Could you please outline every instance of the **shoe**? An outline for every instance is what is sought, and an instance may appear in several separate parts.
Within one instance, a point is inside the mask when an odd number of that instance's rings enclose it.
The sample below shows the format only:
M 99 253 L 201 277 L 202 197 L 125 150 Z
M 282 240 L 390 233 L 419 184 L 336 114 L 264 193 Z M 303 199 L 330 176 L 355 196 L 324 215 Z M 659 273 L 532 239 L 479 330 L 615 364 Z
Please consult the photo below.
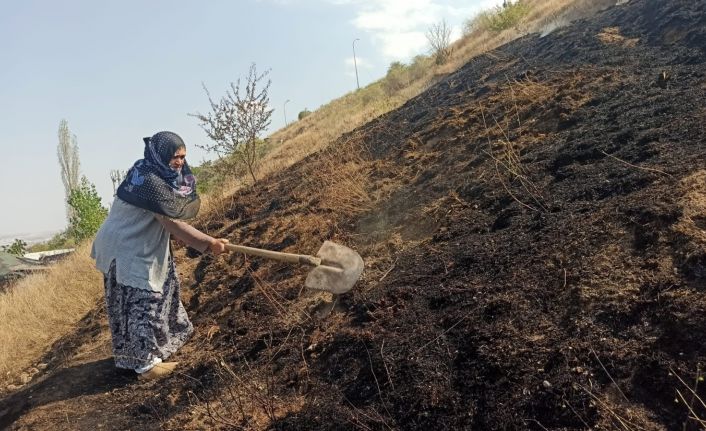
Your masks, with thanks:
M 145 372 L 138 375 L 138 380 L 155 380 L 163 377 L 168 375 L 173 372 L 175 368 L 178 364 L 178 362 L 163 362 L 156 365 L 149 370 Z

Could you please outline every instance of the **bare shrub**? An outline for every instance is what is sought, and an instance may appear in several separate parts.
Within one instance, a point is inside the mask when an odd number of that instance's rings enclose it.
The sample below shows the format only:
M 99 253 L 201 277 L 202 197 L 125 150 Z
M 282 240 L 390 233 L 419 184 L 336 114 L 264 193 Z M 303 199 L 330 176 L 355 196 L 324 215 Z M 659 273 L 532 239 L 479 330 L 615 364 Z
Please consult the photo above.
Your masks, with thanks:
M 430 45 L 431 50 L 437 65 L 443 65 L 448 59 L 452 52 L 451 44 L 450 43 L 451 29 L 444 19 L 442 21 L 436 24 L 432 25 L 426 34 L 427 39 Z
M 494 160 L 496 175 L 506 192 L 517 202 L 524 207 L 533 211 L 546 212 L 547 208 L 544 190 L 532 181 L 530 173 L 526 168 L 521 158 L 521 150 L 523 146 L 520 139 L 522 127 L 521 116 L 519 106 L 527 106 L 531 104 L 543 105 L 546 101 L 552 98 L 556 91 L 553 87 L 527 79 L 509 81 L 501 96 L 506 105 L 505 121 L 492 116 L 487 117 L 483 109 L 481 113 L 485 128 L 488 133 L 488 141 L 489 147 L 486 153 Z M 509 131 L 514 127 L 520 136 L 514 139 Z M 494 140 L 490 139 L 491 134 L 501 136 Z
M 110 173 L 111 182 L 113 186 L 113 194 L 115 194 L 119 185 L 120 185 L 125 178 L 127 173 L 126 171 L 120 170 L 111 170 Z
M 205 85 L 203 87 L 208 97 L 211 109 L 208 114 L 189 114 L 199 119 L 201 127 L 213 142 L 199 147 L 210 152 L 216 152 L 219 156 L 232 154 L 243 163 L 252 179 L 256 183 L 255 168 L 260 156 L 258 145 L 262 141 L 258 138 L 267 128 L 270 124 L 273 110 L 269 108 L 269 97 L 268 93 L 271 80 L 267 81 L 260 90 L 259 87 L 270 71 L 258 74 L 254 62 L 250 68 L 245 88 L 242 90 L 240 78 L 235 84 L 231 82 L 230 89 L 218 102 L 214 101 Z

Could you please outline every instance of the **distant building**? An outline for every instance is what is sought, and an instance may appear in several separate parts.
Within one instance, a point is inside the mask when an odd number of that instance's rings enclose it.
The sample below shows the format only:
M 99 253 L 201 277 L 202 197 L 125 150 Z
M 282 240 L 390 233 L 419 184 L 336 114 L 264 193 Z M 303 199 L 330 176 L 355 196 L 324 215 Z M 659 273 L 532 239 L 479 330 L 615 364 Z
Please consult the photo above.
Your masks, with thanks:
M 35 261 L 32 263 L 48 263 L 58 261 L 72 253 L 76 249 L 70 248 L 68 249 L 62 249 L 52 250 L 40 252 L 26 253 L 23 257 L 30 260 Z

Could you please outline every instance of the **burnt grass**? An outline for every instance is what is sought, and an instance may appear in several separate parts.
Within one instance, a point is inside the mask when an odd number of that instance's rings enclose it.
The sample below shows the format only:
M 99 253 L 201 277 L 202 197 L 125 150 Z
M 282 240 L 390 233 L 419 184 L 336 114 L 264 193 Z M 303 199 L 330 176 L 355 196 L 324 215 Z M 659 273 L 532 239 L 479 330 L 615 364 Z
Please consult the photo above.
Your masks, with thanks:
M 702 429 L 690 414 L 706 419 L 705 384 L 700 382 L 706 345 L 706 254 L 704 213 L 694 215 L 706 199 L 706 125 L 706 2 L 635 0 L 543 36 L 529 35 L 473 60 L 400 108 L 344 136 L 330 148 L 227 199 L 199 227 L 237 242 L 283 251 L 312 253 L 326 239 L 352 246 L 367 260 L 364 276 L 351 292 L 338 297 L 332 314 L 316 318 L 316 309 L 329 297 L 302 291 L 305 269 L 234 255 L 216 259 L 177 249 L 185 302 L 196 328 L 195 336 L 177 355 L 183 372 L 158 383 L 129 383 L 82 407 L 88 416 L 93 409 L 119 412 L 103 428 L 186 429 L 558 429 Z M 346 185 L 316 174 L 331 159 L 365 175 L 361 184 L 370 198 L 357 200 L 358 210 L 338 209 L 333 191 L 346 195 Z M 49 408 L 33 409 L 31 401 L 3 425 L 20 429 L 25 423 L 53 429 Z

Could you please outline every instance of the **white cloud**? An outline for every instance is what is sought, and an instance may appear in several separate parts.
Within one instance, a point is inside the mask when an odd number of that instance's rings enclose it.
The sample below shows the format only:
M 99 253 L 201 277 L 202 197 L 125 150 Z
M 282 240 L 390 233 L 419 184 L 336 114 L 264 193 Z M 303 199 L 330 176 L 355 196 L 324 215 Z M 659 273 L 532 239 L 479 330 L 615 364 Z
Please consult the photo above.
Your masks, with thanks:
M 408 59 L 425 51 L 428 43 L 424 32 L 418 31 L 403 31 L 398 32 L 381 32 L 373 36 L 378 40 L 383 56 L 391 60 L 401 60 Z
M 461 36 L 461 29 L 463 22 L 481 10 L 489 8 L 503 2 L 500 0 L 323 0 L 334 5 L 345 5 L 354 8 L 356 16 L 351 20 L 354 26 L 369 35 L 372 43 L 388 61 L 400 60 L 405 61 L 416 55 L 426 53 L 428 46 L 426 32 L 430 26 L 445 19 L 453 29 L 452 36 L 454 40 Z
M 451 39 L 455 40 L 461 37 L 464 22 L 482 10 L 501 4 L 503 0 L 316 0 L 335 6 L 345 7 L 354 12 L 350 22 L 362 33 L 360 37 L 368 36 L 370 45 L 388 62 L 397 61 L 407 61 L 416 55 L 428 53 L 428 42 L 425 34 L 432 25 L 445 20 L 452 30 Z M 312 0 L 255 0 L 266 1 L 282 5 L 301 3 Z
M 267 1 L 271 2 L 275 4 L 282 5 L 286 6 L 294 3 L 294 0 L 254 0 L 259 3 L 263 2 L 267 2 Z

